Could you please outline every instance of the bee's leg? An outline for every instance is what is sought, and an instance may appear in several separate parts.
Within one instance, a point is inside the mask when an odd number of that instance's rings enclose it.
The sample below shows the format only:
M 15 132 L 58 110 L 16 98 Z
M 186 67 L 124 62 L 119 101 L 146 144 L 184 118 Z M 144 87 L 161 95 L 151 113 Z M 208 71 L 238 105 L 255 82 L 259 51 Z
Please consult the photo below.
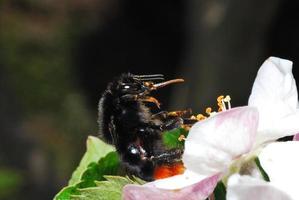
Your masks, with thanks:
M 150 96 L 147 96 L 139 98 L 144 102 L 148 102 L 153 103 L 159 108 L 160 108 L 160 102 L 155 98 Z
M 191 109 L 187 109 L 189 110 L 177 111 L 169 112 L 169 114 L 167 115 L 174 117 L 181 117 L 183 121 L 183 123 L 182 124 L 190 128 L 191 126 L 197 122 L 199 121 L 195 118 L 189 115 L 193 114 L 192 113 Z M 186 117 L 187 116 L 189 117 Z
M 197 119 L 189 118 L 183 118 L 183 124 L 186 125 L 192 125 L 196 123 L 197 122 L 199 121 Z
M 166 111 L 161 111 L 157 113 L 152 115 L 152 119 L 166 119 L 168 116 L 168 112 Z
M 158 164 L 167 163 L 172 163 L 181 161 L 181 158 L 183 151 L 179 149 L 171 149 L 173 150 L 168 150 L 159 154 L 155 156 L 152 156 L 151 159 L 154 162 Z
M 185 109 L 187 110 L 175 111 L 168 112 L 168 116 L 173 117 L 182 117 L 187 115 L 191 115 L 192 114 L 192 110 L 190 109 Z
M 161 131 L 162 130 L 169 130 L 181 127 L 184 123 L 185 125 L 185 120 L 189 123 L 188 118 L 182 118 L 181 116 L 186 114 L 186 113 L 190 111 L 186 110 L 188 111 L 178 111 L 172 112 L 162 111 L 153 115 L 152 114 L 152 119 L 160 119 L 165 122 L 160 126 Z M 192 121 L 192 125 L 194 123 L 196 123 Z
M 169 130 L 181 127 L 184 123 L 183 119 L 179 117 L 174 117 L 176 118 L 170 118 L 166 120 L 168 121 L 165 121 L 161 127 L 161 128 L 163 131 L 168 130 Z
M 178 111 L 174 111 L 168 112 L 166 111 L 162 111 L 152 115 L 153 120 L 154 119 L 157 118 L 162 119 L 166 119 L 170 117 L 172 118 L 175 117 L 182 117 L 186 115 L 190 115 L 192 113 L 191 109 L 187 109 L 187 110 Z

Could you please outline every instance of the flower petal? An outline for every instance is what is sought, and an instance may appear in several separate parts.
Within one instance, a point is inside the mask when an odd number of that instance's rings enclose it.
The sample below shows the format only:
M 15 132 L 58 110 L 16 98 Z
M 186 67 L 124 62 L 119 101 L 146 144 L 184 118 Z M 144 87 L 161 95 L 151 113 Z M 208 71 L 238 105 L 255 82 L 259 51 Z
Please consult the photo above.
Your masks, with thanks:
M 295 136 L 294 134 L 293 141 L 299 141 L 299 134 L 298 132 Z
M 157 180 L 150 183 L 152 184 L 158 188 L 165 189 L 180 189 L 187 186 L 197 183 L 207 178 L 207 176 L 200 175 L 193 172 L 187 169 L 186 169 L 184 173 L 183 174 L 170 177 L 162 179 Z
M 123 199 L 126 200 L 166 200 L 164 199 L 179 200 L 185 199 L 192 200 L 203 200 L 207 198 L 213 191 L 217 184 L 220 175 L 216 175 L 205 179 L 198 183 L 189 186 L 179 190 L 172 190 L 160 189 L 156 187 L 151 183 L 140 186 L 141 185 L 126 185 L 123 190 Z
M 259 156 L 260 162 L 263 168 L 267 173 L 270 179 L 271 183 L 282 190 L 287 192 L 291 196 L 295 199 L 299 199 L 298 185 L 299 175 L 298 171 L 299 167 L 299 159 L 298 155 L 299 149 L 299 141 L 290 141 L 288 142 L 278 142 L 272 143 L 266 146 L 262 151 Z
M 186 168 L 198 174 L 209 176 L 220 172 L 224 172 L 233 160 L 242 155 L 250 151 L 254 142 L 258 121 L 258 113 L 256 109 L 252 107 L 239 107 L 227 111 L 221 112 L 214 116 L 193 125 L 185 142 L 185 148 L 183 156 L 183 161 Z
M 258 127 L 259 135 L 257 136 L 258 144 L 269 140 L 274 140 L 289 135 L 293 135 L 299 131 L 299 124 L 293 122 L 299 119 L 298 102 L 298 97 L 296 83 L 292 73 L 292 61 L 271 57 L 265 61 L 259 70 L 253 86 L 248 105 L 257 107 L 260 115 L 259 129 Z
M 272 185 L 268 182 L 248 176 L 241 176 L 237 174 L 235 174 L 230 177 L 228 181 L 227 191 L 227 195 L 226 199 L 229 200 L 269 200 L 291 200 L 290 196 L 284 192 Z

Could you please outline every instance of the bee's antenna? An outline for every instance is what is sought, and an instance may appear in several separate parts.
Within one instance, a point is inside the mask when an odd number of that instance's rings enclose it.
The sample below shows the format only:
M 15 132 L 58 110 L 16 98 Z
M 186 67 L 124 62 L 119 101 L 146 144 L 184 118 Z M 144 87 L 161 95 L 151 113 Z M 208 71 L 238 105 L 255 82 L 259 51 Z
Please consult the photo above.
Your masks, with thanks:
M 142 82 L 149 81 L 160 80 L 164 80 L 164 78 L 162 77 L 150 77 L 146 78 L 141 78 L 138 80 L 144 81 Z
M 152 74 L 148 75 L 135 75 L 133 76 L 140 79 L 144 78 L 148 78 L 159 77 L 164 77 L 164 75 L 162 74 Z
M 144 82 L 149 81 L 160 80 L 164 80 L 164 75 L 160 74 L 153 74 L 149 75 L 133 75 L 133 78 L 140 81 Z

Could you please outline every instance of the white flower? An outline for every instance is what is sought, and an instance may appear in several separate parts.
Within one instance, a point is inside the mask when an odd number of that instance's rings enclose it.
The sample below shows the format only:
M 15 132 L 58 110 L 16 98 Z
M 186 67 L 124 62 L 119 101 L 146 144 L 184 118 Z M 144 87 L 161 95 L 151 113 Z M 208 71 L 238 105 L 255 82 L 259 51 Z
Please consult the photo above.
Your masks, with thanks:
M 222 117 L 222 115 L 231 115 L 231 110 L 219 114 L 209 120 L 197 123 L 190 130 L 185 146 L 185 151 L 183 156 L 183 160 L 187 169 L 202 175 L 210 175 L 221 172 L 225 173 L 227 169 L 235 158 L 242 155 L 239 159 L 248 160 L 248 156 L 259 153 L 257 151 L 267 143 L 271 142 L 287 135 L 293 135 L 299 132 L 299 121 L 298 98 L 296 84 L 292 74 L 292 62 L 274 57 L 270 57 L 260 68 L 254 83 L 246 113 L 241 116 Z M 258 127 L 256 137 L 255 134 L 255 124 L 253 121 L 257 118 L 257 114 L 249 114 L 254 112 L 253 107 L 257 108 L 259 115 Z M 226 123 L 220 127 L 214 126 L 219 120 L 216 118 L 220 118 Z M 251 119 L 242 119 L 242 117 L 253 118 Z M 243 125 L 247 123 L 248 127 Z
M 268 143 L 281 137 L 297 134 L 299 129 L 298 95 L 295 81 L 292 74 L 292 62 L 287 60 L 271 57 L 264 63 L 258 73 L 249 101 L 249 105 L 258 107 L 260 115 L 260 119 L 258 131 L 257 144 Z M 230 178 L 228 182 L 228 190 L 227 199 L 232 200 L 236 199 L 241 200 L 249 199 L 245 194 L 252 194 L 249 197 L 257 200 L 268 199 L 276 200 L 281 199 L 299 199 L 298 185 L 299 175 L 298 171 L 299 167 L 299 159 L 298 155 L 299 149 L 299 141 L 291 142 L 274 142 L 264 147 L 259 155 L 260 163 L 269 176 L 270 182 L 267 182 L 250 177 L 235 175 Z
M 221 112 L 203 121 L 201 121 L 193 125 L 185 142 L 185 150 L 183 156 L 183 160 L 186 170 L 184 174 L 175 176 L 168 178 L 155 181 L 141 188 L 147 188 L 146 191 L 152 189 L 152 196 L 141 196 L 146 193 L 133 186 L 128 186 L 123 192 L 132 198 L 124 198 L 126 199 L 139 199 L 138 195 L 144 199 L 162 199 L 166 197 L 162 195 L 155 196 L 153 191 L 163 194 L 180 193 L 178 190 L 185 191 L 195 191 L 201 194 L 203 190 L 211 192 L 215 186 L 215 177 L 220 178 L 221 176 L 229 174 L 229 168 L 232 163 L 242 163 L 243 160 L 247 160 L 255 154 L 263 147 L 267 144 L 279 138 L 289 135 L 293 135 L 299 132 L 299 118 L 297 92 L 295 81 L 292 74 L 292 62 L 278 58 L 270 57 L 261 67 L 255 80 L 249 100 L 249 106 L 235 108 Z M 232 187 L 237 182 L 230 178 L 229 182 L 229 194 L 241 194 L 242 188 Z M 205 199 L 209 193 L 203 193 L 207 195 L 198 196 L 193 199 Z M 202 182 L 209 182 L 209 188 L 203 187 Z M 189 189 L 197 186 L 197 184 L 202 185 L 198 190 Z M 261 162 L 264 168 L 265 163 L 263 157 L 261 157 Z M 250 185 L 251 178 L 243 182 Z M 175 199 L 186 199 L 181 196 Z M 268 185 L 260 180 L 259 181 L 265 185 Z M 270 173 L 270 180 L 272 176 Z M 233 189 L 238 188 L 238 190 Z

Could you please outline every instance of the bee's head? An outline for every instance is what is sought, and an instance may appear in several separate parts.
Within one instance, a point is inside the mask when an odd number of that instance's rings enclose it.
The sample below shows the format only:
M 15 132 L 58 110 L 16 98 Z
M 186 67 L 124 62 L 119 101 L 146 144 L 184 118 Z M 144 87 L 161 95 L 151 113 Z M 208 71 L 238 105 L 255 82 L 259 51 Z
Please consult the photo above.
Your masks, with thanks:
M 185 80 L 181 79 L 175 79 L 167 81 L 164 82 L 164 77 L 162 74 L 144 75 L 134 75 L 129 73 L 127 74 L 123 74 L 118 81 L 117 88 L 117 90 L 124 94 L 133 94 L 146 93 L 150 93 L 150 91 L 159 89 L 160 88 L 173 83 L 183 82 Z

